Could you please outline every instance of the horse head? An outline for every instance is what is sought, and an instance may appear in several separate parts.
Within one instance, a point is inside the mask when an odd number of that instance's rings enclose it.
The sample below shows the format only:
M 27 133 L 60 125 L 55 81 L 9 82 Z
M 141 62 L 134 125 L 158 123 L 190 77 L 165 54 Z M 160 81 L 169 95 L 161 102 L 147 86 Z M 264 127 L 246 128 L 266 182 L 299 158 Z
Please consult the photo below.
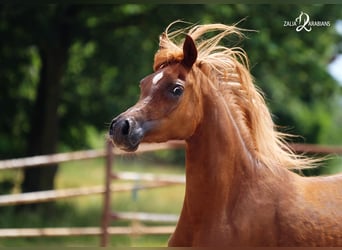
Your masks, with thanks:
M 193 134 L 197 125 L 200 116 L 198 111 L 199 97 L 194 90 L 194 84 L 188 77 L 193 65 L 196 61 L 197 57 L 197 50 L 192 38 L 187 35 L 184 40 L 182 52 L 178 58 L 167 58 L 155 67 L 155 72 L 142 79 L 140 83 L 140 97 L 138 101 L 135 105 L 112 120 L 109 130 L 109 134 L 114 144 L 121 149 L 128 151 L 135 151 L 141 142 L 162 142 L 174 139 L 185 139 Z M 159 53 L 164 49 L 161 45 Z M 160 38 L 162 43 L 162 35 Z

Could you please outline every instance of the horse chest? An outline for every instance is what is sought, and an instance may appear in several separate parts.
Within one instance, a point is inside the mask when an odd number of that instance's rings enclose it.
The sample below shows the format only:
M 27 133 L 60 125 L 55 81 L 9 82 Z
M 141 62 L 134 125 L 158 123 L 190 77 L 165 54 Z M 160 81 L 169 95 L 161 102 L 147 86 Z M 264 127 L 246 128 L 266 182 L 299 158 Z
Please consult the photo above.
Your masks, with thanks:
M 188 212 L 185 220 L 179 222 L 185 225 L 191 224 L 191 245 L 196 246 L 259 246 L 276 245 L 277 237 L 277 230 L 275 222 L 276 212 L 273 199 L 262 199 L 252 200 L 251 196 L 255 197 L 256 194 L 248 194 L 246 193 L 234 203 L 230 205 L 225 199 L 217 200 L 215 204 L 214 199 L 205 204 L 195 206 L 192 204 L 184 209 Z

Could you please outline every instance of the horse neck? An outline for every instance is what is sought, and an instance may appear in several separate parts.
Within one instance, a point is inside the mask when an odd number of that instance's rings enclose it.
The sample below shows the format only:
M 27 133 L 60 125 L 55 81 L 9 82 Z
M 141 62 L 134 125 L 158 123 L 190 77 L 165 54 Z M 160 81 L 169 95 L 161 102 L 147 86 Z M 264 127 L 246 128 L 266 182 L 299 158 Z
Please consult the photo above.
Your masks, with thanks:
M 245 145 L 238 128 L 224 102 L 223 98 L 218 96 L 215 98 L 208 96 L 203 98 L 203 117 L 202 121 L 191 138 L 187 139 L 186 158 L 186 198 L 189 202 L 194 204 L 198 202 L 203 203 L 203 195 L 217 205 L 221 202 L 226 203 L 228 199 L 233 198 L 234 190 L 238 189 L 242 180 L 247 181 L 246 177 L 252 173 L 253 169 L 254 160 Z

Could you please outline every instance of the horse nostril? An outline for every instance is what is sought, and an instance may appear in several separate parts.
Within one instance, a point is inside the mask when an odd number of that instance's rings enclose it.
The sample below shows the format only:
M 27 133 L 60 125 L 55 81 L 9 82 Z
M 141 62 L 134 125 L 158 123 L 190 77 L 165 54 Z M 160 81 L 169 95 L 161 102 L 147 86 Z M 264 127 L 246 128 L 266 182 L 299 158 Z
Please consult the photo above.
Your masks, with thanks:
M 128 135 L 129 133 L 130 125 L 128 120 L 125 120 L 121 123 L 123 123 L 121 129 L 122 134 L 124 135 Z
M 117 137 L 118 136 L 128 136 L 130 132 L 131 128 L 131 123 L 129 119 L 119 119 L 117 118 L 113 120 L 109 128 L 109 135 L 113 137 L 113 136 Z

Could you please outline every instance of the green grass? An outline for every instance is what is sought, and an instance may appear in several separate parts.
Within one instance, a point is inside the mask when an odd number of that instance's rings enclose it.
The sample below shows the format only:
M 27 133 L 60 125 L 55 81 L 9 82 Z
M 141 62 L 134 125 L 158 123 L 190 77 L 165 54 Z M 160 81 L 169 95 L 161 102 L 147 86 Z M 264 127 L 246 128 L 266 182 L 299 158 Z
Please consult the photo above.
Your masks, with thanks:
M 0 228 L 32 228 L 55 227 L 96 227 L 100 226 L 101 220 L 103 197 L 100 195 L 90 195 L 85 197 L 70 198 L 57 201 L 47 209 L 41 208 L 34 212 L 26 211 L 17 212 L 13 207 L 4 207 L 0 208 Z M 116 211 L 131 211 L 179 214 L 182 205 L 184 193 L 184 185 L 174 185 L 174 186 L 138 191 L 136 200 L 131 192 L 113 193 L 113 197 L 111 202 L 112 208 Z M 104 159 L 93 159 L 93 160 L 69 162 L 61 164 L 58 173 L 56 180 L 56 187 L 59 189 L 103 185 L 104 181 Z M 71 236 L 69 237 L 12 238 L 0 239 L 0 246 L 19 246 L 33 247 L 40 246 L 99 246 L 100 237 L 96 236 L 77 237 Z M 147 154 L 135 157 L 116 157 L 113 169 L 116 171 L 127 171 L 153 173 L 168 174 L 184 174 L 184 169 L 178 166 L 163 164 L 157 164 L 153 162 Z M 110 246 L 153 246 L 157 247 L 166 246 L 169 235 L 145 235 L 141 236 L 110 236 Z M 17 186 L 21 179 L 21 175 L 20 171 L 15 171 L 5 173 L 0 179 L 7 178 L 14 178 Z M 132 221 L 112 221 L 111 226 L 130 226 Z M 113 185 L 119 185 L 125 181 L 113 181 Z

